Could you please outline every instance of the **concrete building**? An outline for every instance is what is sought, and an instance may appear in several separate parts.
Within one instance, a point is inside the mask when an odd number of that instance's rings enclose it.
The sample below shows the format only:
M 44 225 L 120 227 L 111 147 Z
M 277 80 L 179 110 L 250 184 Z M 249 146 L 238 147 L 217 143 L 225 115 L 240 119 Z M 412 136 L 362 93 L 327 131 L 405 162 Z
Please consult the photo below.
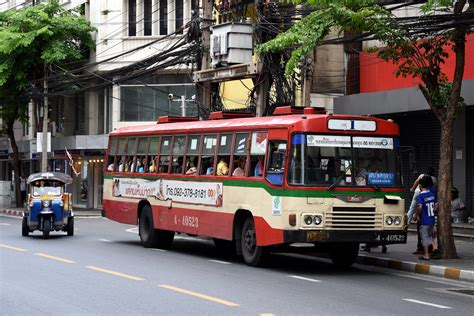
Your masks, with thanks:
M 104 161 L 108 133 L 115 128 L 154 122 L 160 115 L 182 115 L 181 96 L 184 96 L 187 115 L 197 115 L 195 105 L 190 101 L 195 92 L 190 73 L 191 68 L 186 65 L 178 65 L 124 81 L 119 85 L 113 85 L 103 90 L 92 90 L 69 97 L 54 98 L 50 103 L 50 120 L 49 129 L 52 135 L 51 150 L 48 161 L 48 168 L 52 170 L 74 174 L 65 151 L 66 147 L 74 159 L 74 167 L 78 174 L 74 175 L 73 192 L 75 208 L 101 208 Z M 96 48 L 89 60 L 97 65 L 91 70 L 99 76 L 108 71 L 137 63 L 160 52 L 166 51 L 186 34 L 182 27 L 191 19 L 191 0 L 102 0 L 76 1 L 60 1 L 66 10 L 82 5 L 86 16 L 97 30 L 93 35 L 96 42 Z M 36 127 L 33 120 L 24 125 L 19 123 L 15 124 L 15 136 L 22 157 L 21 168 L 27 175 L 40 170 L 40 160 L 36 150 Z M 12 181 L 9 157 L 10 150 L 8 137 L 0 140 L 0 180 Z M 1 4 L 0 10 L 20 9 L 39 1 L 29 1 L 11 1 Z M 33 109 L 30 105 L 31 118 Z
M 432 112 L 418 87 L 419 80 L 395 76 L 395 66 L 378 58 L 375 53 L 367 53 L 362 50 L 357 52 L 360 56 L 355 64 L 348 71 L 357 74 L 358 91 L 335 100 L 334 112 L 340 114 L 372 115 L 392 119 L 400 125 L 402 149 L 404 183 L 408 198 L 411 198 L 409 188 L 418 174 L 432 167 L 437 171 L 439 163 L 440 133 L 440 126 L 439 122 Z M 474 215 L 474 58 L 474 35 L 470 34 L 467 38 L 466 45 L 466 63 L 461 94 L 467 106 L 459 109 L 454 123 L 453 178 L 453 184 L 460 192 L 460 196 L 466 204 L 465 217 Z M 451 55 L 442 69 L 451 80 L 454 73 L 454 54 L 451 49 L 447 47 L 447 51 Z M 416 8 L 410 7 L 396 12 L 400 16 L 412 16 L 418 14 Z M 373 47 L 381 44 L 376 42 L 368 42 L 363 45 L 362 49 Z

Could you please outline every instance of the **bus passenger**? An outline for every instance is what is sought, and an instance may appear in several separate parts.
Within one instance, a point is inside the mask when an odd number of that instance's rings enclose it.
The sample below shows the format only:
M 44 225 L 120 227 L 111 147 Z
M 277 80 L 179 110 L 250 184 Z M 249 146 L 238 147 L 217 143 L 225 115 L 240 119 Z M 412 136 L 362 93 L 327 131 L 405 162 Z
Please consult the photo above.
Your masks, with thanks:
M 153 157 L 151 161 L 151 164 L 149 168 L 148 172 L 153 173 L 157 171 L 157 164 L 156 162 L 157 158 L 155 157 Z
M 197 173 L 197 167 L 198 161 L 198 157 L 194 157 L 192 163 L 192 167 L 191 167 L 186 171 L 186 175 L 196 175 Z
M 225 158 L 223 157 L 222 157 L 219 162 L 217 166 L 217 168 L 216 175 L 219 176 L 228 175 L 228 164 Z
M 245 173 L 243 167 L 246 164 L 240 159 L 239 159 L 235 161 L 236 167 L 234 170 L 232 174 L 232 176 L 236 176 L 240 177 L 245 175 Z
M 263 174 L 263 156 L 258 156 L 258 161 L 255 167 L 254 172 L 254 176 L 257 177 L 261 177 Z

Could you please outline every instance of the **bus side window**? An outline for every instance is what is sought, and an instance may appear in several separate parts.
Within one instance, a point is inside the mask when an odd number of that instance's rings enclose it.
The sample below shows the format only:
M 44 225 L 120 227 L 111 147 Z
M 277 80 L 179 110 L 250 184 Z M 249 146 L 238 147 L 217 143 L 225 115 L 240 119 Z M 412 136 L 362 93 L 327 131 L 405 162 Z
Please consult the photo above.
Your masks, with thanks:
M 275 185 L 283 185 L 283 176 L 285 164 L 286 156 L 286 151 L 287 145 L 285 141 L 272 141 L 269 145 L 269 150 L 267 166 L 266 179 L 271 183 Z
M 165 136 L 161 138 L 160 154 L 158 170 L 159 173 L 168 173 L 169 169 L 170 160 L 171 146 L 171 136 Z
M 116 163 L 115 159 L 117 143 L 117 138 L 111 138 L 109 144 L 108 158 L 107 167 L 107 171 L 116 171 Z
M 137 139 L 134 137 L 128 139 L 129 144 L 128 147 L 127 157 L 126 162 L 127 160 L 127 164 L 125 167 L 125 172 L 135 172 L 136 167 L 137 163 L 136 157 L 137 143 Z
M 186 136 L 175 136 L 174 139 L 173 143 L 172 158 L 172 172 L 170 173 L 177 174 L 183 174 L 184 152 L 185 144 L 186 140 Z
M 264 168 L 265 156 L 267 141 L 267 132 L 253 132 L 251 140 L 250 157 L 250 168 L 247 175 L 257 177 L 262 177 L 264 172 Z
M 233 160 L 232 172 L 232 176 L 244 177 L 246 173 L 247 161 L 248 143 L 249 133 L 237 133 L 235 137 L 234 143 Z
M 216 175 L 219 176 L 229 175 L 230 155 L 231 154 L 232 138 L 233 134 L 221 134 L 219 138 L 218 158 L 217 160 Z
M 204 135 L 204 139 L 201 154 L 201 159 L 200 174 L 205 175 L 215 175 L 214 168 L 214 160 L 217 137 L 216 135 Z
M 186 149 L 186 153 L 185 172 L 186 175 L 198 175 L 199 152 L 201 144 L 201 135 L 189 135 L 188 137 L 188 141 Z
M 159 137 L 151 137 L 150 140 L 148 151 L 147 156 L 148 154 L 147 164 L 148 164 L 145 169 L 145 172 L 154 173 L 156 173 L 158 168 L 157 169 L 158 161 L 158 155 L 159 141 L 160 141 Z
M 147 156 L 146 157 L 148 142 L 148 138 L 146 137 L 140 137 L 138 141 L 138 145 L 137 152 L 135 168 L 134 172 L 144 173 L 147 167 L 148 163 Z

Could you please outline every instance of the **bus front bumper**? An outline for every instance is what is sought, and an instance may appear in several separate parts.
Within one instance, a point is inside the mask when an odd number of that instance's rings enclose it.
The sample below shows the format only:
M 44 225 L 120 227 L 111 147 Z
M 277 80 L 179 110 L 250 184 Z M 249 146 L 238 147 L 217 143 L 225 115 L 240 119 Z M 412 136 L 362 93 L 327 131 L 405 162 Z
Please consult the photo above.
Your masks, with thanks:
M 393 244 L 406 244 L 407 240 L 407 232 L 402 230 L 388 231 L 346 231 L 314 230 L 284 230 L 284 244 L 299 243 L 333 243 L 331 242 L 339 243 L 343 242 L 362 243 L 374 243 L 382 245 Z

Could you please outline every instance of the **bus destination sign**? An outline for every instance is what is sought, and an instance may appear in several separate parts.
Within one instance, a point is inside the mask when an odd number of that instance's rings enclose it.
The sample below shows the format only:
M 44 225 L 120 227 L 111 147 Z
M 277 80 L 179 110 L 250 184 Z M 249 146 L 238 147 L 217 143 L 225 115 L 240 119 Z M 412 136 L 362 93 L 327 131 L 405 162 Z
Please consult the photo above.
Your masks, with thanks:
M 376 121 L 366 120 L 343 119 L 328 119 L 328 129 L 332 130 L 355 131 L 368 131 L 372 132 L 376 131 Z

